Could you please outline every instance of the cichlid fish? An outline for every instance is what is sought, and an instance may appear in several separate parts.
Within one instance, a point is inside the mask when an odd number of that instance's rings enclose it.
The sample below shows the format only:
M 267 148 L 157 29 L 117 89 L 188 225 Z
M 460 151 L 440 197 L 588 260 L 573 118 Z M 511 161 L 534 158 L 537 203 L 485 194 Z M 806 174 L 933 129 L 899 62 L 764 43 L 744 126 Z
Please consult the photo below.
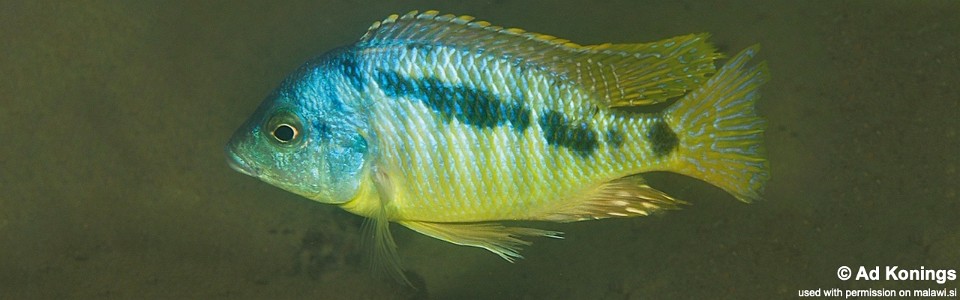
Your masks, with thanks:
M 371 220 L 377 253 L 396 271 L 400 270 L 388 225 L 392 221 L 426 235 L 452 243 L 484 248 L 509 261 L 520 258 L 519 247 L 531 244 L 522 238 L 538 236 L 561 237 L 561 232 L 501 225 L 498 221 L 528 220 L 562 222 L 648 215 L 685 203 L 647 185 L 639 173 L 668 170 L 716 185 L 743 202 L 757 200 L 769 175 L 762 142 L 764 123 L 755 108 L 760 86 L 768 79 L 765 63 L 747 65 L 759 47 L 749 47 L 727 61 L 718 71 L 713 62 L 722 56 L 706 41 L 708 34 L 692 34 L 650 43 L 581 45 L 556 37 L 496 26 L 464 16 L 415 11 L 374 23 L 358 42 L 313 58 L 287 77 L 233 136 L 226 148 L 229 164 L 238 171 L 315 201 L 336 205 Z M 633 108 L 664 103 L 659 112 L 636 112 Z

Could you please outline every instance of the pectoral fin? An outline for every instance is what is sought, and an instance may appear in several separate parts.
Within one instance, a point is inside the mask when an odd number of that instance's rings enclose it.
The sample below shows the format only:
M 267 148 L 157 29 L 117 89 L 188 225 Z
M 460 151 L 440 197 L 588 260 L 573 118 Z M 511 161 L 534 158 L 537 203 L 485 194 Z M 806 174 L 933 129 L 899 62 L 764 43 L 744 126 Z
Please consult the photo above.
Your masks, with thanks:
M 663 192 L 650 187 L 640 175 L 632 175 L 601 184 L 591 189 L 587 189 L 583 194 L 571 197 L 565 201 L 559 201 L 559 205 L 550 208 L 533 219 L 563 222 L 567 222 L 618 217 L 646 216 L 663 210 L 678 209 L 679 205 L 688 203 L 672 197 Z
M 389 218 L 387 208 L 392 200 L 392 196 L 394 192 L 392 183 L 386 173 L 379 169 L 375 169 L 373 172 L 374 181 L 380 202 L 380 204 L 363 226 L 364 236 L 368 239 L 364 241 L 373 245 L 369 260 L 371 266 L 375 271 L 379 271 L 398 282 L 403 283 L 409 286 L 413 286 L 411 282 L 405 276 L 397 250 L 397 246 L 392 236 L 389 226 Z
M 533 244 L 520 238 L 524 237 L 540 236 L 556 238 L 562 238 L 562 232 L 519 227 L 507 227 L 497 223 L 439 223 L 415 221 L 401 221 L 400 224 L 425 235 L 456 244 L 484 248 L 511 262 L 523 256 L 519 254 L 520 247 Z

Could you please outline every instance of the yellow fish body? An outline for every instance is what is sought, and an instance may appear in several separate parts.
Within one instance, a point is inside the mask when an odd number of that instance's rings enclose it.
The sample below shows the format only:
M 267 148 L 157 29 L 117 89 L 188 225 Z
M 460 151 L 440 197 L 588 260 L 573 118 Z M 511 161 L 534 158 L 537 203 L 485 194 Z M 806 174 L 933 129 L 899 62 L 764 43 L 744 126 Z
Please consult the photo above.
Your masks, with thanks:
M 526 236 L 559 237 L 559 232 L 499 225 L 496 221 L 525 220 L 564 222 L 651 214 L 684 203 L 648 186 L 638 174 L 651 171 L 669 171 L 704 180 L 747 202 L 756 200 L 769 176 L 762 145 L 764 123 L 754 110 L 759 86 L 767 80 L 765 63 L 750 66 L 746 62 L 756 54 L 757 46 L 743 50 L 717 71 L 713 61 L 720 57 L 702 34 L 681 36 L 651 43 L 582 46 L 551 36 L 500 27 L 468 17 L 416 11 L 401 16 L 395 15 L 373 25 L 357 44 L 332 51 L 307 63 L 285 81 L 234 136 L 227 148 L 230 165 L 240 171 L 319 202 L 336 204 L 353 213 L 372 218 L 379 252 L 394 262 L 396 254 L 387 224 L 390 220 L 427 235 L 453 243 L 485 248 L 512 262 Z M 656 113 L 634 113 L 628 108 L 660 104 L 667 107 Z

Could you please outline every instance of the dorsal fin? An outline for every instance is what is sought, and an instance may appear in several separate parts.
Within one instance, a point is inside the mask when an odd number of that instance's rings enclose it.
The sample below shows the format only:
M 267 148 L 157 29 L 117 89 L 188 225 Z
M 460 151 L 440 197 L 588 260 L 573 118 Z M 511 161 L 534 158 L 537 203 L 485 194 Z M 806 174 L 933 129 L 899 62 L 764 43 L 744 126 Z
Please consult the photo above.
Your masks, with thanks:
M 436 11 L 412 11 L 404 15 L 392 15 L 382 21 L 375 22 L 357 44 L 360 47 L 386 47 L 416 44 L 448 46 L 515 61 L 543 70 L 553 72 L 565 79 L 592 90 L 596 95 L 600 106 L 607 107 L 644 105 L 659 103 L 681 95 L 699 86 L 706 76 L 715 72 L 714 60 L 721 57 L 707 41 L 708 34 L 693 34 L 675 37 L 652 43 L 581 45 L 553 36 L 529 32 L 516 28 L 505 28 L 482 21 L 476 21 L 470 16 L 441 15 Z

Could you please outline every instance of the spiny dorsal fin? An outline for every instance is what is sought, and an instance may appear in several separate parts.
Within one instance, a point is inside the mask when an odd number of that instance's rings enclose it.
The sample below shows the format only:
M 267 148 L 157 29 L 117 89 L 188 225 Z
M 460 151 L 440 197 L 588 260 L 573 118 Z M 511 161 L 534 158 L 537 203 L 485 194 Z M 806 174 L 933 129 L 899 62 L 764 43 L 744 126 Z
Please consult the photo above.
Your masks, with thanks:
M 679 205 L 688 203 L 672 197 L 663 192 L 650 187 L 639 175 L 633 175 L 606 182 L 586 191 L 583 195 L 575 196 L 564 202 L 560 205 L 533 217 L 538 220 L 544 220 L 566 222 L 617 217 L 624 217 L 645 216 L 665 210 L 678 209 Z
M 474 21 L 473 17 L 439 13 L 431 10 L 422 13 L 412 11 L 404 15 L 392 15 L 382 21 L 375 22 L 357 44 L 361 47 L 385 47 L 407 45 L 412 43 L 448 46 L 516 61 L 538 69 L 555 73 L 569 81 L 591 89 L 596 95 L 600 106 L 607 107 L 645 105 L 659 103 L 684 94 L 700 85 L 708 75 L 715 72 L 714 60 L 721 56 L 706 42 L 707 34 L 694 34 L 675 37 L 652 43 L 581 45 L 553 36 L 530 32 L 515 28 L 505 28 L 482 21 Z

